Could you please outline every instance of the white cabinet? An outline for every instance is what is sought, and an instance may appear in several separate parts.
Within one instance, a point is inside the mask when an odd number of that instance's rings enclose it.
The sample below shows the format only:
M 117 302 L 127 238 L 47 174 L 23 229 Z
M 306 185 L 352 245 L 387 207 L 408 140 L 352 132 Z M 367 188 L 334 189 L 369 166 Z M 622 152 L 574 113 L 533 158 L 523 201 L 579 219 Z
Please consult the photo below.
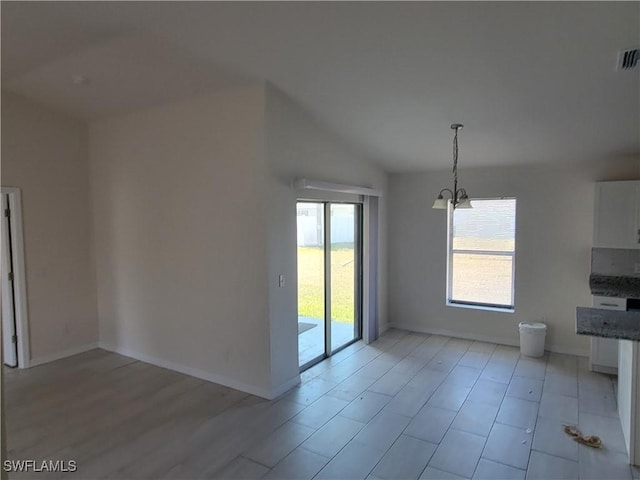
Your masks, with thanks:
M 589 361 L 590 361 L 590 370 L 597 372 L 613 375 L 618 374 L 618 346 L 619 340 L 611 338 L 591 337 L 591 345 Z
M 611 310 L 626 311 L 627 309 L 627 299 L 619 297 L 611 297 L 595 295 L 593 297 L 593 307 L 596 308 Z
M 595 337 L 591 337 L 591 345 L 589 361 L 589 366 L 592 371 L 614 375 L 618 373 L 618 358 L 619 340 L 610 338 Z M 622 311 L 626 310 L 627 299 L 623 298 L 600 296 L 593 296 L 593 307 L 610 310 L 618 310 Z
M 640 465 L 640 350 L 640 341 L 620 340 L 619 372 L 618 381 L 618 411 L 623 434 L 629 457 L 629 463 L 633 465 Z
M 613 181 L 611 182 L 596 182 L 595 188 L 594 247 L 640 249 L 640 181 Z

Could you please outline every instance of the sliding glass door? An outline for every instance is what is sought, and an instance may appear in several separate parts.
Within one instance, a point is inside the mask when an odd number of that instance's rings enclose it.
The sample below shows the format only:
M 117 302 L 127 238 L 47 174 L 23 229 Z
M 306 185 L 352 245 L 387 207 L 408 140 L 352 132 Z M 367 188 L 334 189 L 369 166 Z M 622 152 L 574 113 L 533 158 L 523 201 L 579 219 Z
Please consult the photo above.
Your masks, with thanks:
M 318 358 L 323 358 L 325 351 L 325 227 L 324 215 L 325 208 L 323 203 L 316 203 L 298 202 L 297 207 L 297 252 L 298 274 L 298 331 L 299 365 L 302 366 Z
M 298 323 L 299 367 L 305 369 L 348 345 L 361 337 L 361 300 L 362 282 L 361 278 L 362 250 L 362 205 L 353 203 L 313 202 L 302 202 L 297 203 L 298 303 Z
M 331 352 L 335 351 L 357 339 L 360 338 L 360 324 L 359 320 L 360 304 L 360 278 L 359 271 L 360 267 L 359 230 L 359 205 L 353 204 L 330 204 L 330 214 L 331 242 L 330 246 L 331 330 Z

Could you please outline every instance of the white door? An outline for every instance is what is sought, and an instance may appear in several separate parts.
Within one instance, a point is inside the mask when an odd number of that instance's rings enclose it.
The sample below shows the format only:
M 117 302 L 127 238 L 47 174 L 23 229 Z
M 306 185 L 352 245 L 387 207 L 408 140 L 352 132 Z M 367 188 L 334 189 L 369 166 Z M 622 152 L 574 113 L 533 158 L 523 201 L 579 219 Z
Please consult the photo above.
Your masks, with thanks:
M 1 275 L 2 323 L 2 331 L 4 363 L 8 366 L 13 367 L 17 367 L 17 342 L 15 316 L 15 308 L 11 251 L 9 218 L 5 214 L 9 207 L 8 200 L 8 195 L 2 193 L 2 209 L 0 212 L 2 216 L 1 258 L 0 271 Z

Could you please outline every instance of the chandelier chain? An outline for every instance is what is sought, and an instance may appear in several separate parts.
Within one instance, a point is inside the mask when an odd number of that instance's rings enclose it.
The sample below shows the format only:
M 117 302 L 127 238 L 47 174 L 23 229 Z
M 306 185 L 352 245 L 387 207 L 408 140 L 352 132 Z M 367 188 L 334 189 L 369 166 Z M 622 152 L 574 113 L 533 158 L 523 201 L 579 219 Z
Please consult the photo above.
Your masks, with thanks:
M 450 125 L 451 129 L 455 130 L 453 141 L 453 166 L 452 170 L 453 176 L 453 189 L 443 188 L 434 202 L 433 208 L 438 209 L 446 209 L 449 201 L 451 202 L 453 209 L 458 208 L 472 208 L 470 200 L 465 189 L 462 188 L 458 189 L 458 161 L 459 151 L 458 136 L 459 130 L 463 128 L 463 124 L 455 123 Z M 443 196 L 444 193 L 448 193 L 452 196 L 450 200 L 445 200 Z
M 455 131 L 454 139 L 453 144 L 453 157 L 454 161 L 453 166 L 454 184 L 457 188 L 458 178 L 457 168 L 458 158 L 458 128 L 456 128 Z

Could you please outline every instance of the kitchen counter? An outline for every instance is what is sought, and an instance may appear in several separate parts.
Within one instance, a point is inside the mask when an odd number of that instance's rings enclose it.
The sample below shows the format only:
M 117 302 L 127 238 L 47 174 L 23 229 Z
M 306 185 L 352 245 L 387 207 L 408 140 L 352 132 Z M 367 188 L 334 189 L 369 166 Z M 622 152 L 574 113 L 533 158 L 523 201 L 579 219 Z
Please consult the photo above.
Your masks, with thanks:
M 581 307 L 577 307 L 576 312 L 576 334 L 636 341 L 640 341 L 640 311 L 619 311 L 594 308 Z
M 596 273 L 592 273 L 589 279 L 589 283 L 592 295 L 598 295 L 611 297 L 634 298 L 640 298 L 640 277 L 636 277 L 623 275 L 605 275 Z

